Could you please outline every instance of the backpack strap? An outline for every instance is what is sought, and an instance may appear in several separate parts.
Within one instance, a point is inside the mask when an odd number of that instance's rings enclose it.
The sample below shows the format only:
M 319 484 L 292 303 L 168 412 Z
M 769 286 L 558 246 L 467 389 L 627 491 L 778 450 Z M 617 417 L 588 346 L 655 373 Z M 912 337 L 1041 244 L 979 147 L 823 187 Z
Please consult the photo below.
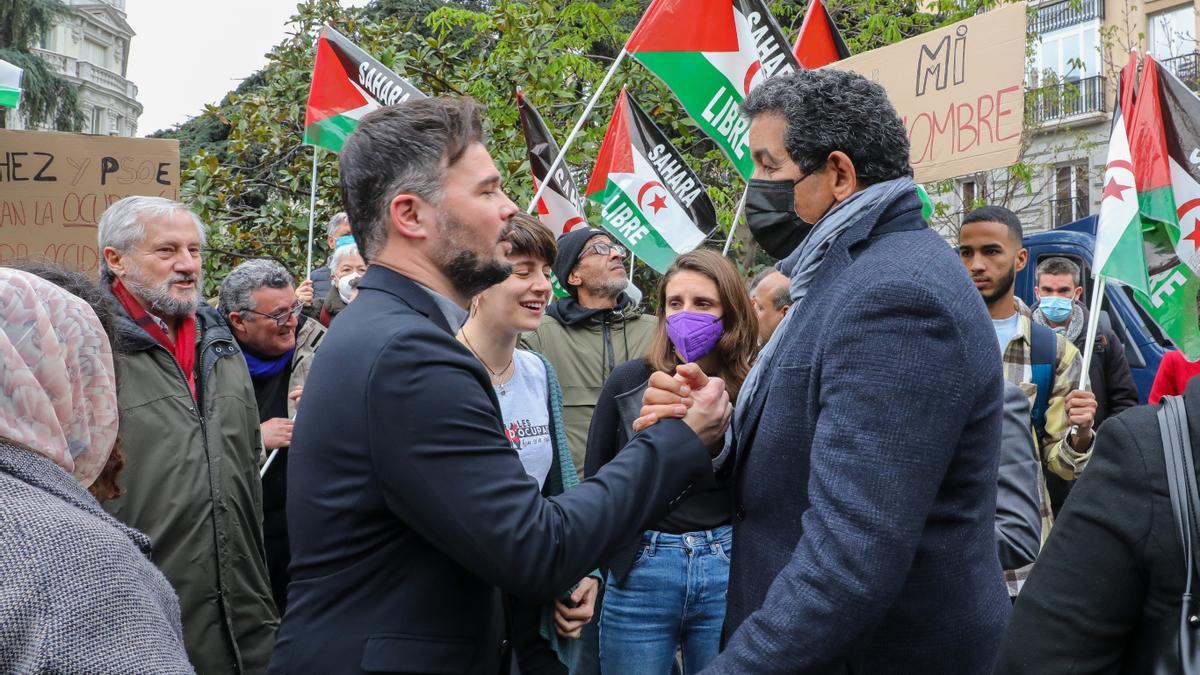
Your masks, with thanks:
M 1045 435 L 1045 425 L 1057 362 L 1057 334 L 1051 329 L 1035 322 L 1031 321 L 1031 361 L 1032 383 L 1036 385 L 1036 394 L 1031 416 L 1039 441 Z
M 1181 598 L 1181 612 L 1176 653 L 1167 655 L 1167 662 L 1172 663 L 1172 668 L 1155 672 L 1174 672 L 1186 675 L 1193 675 L 1200 669 L 1196 630 L 1200 623 L 1194 603 L 1194 582 L 1197 574 L 1196 561 L 1197 556 L 1196 547 L 1200 539 L 1200 496 L 1197 491 L 1194 457 L 1190 440 L 1186 410 L 1181 396 L 1163 396 L 1157 415 L 1163 448 L 1172 514 L 1185 559 L 1185 589 Z

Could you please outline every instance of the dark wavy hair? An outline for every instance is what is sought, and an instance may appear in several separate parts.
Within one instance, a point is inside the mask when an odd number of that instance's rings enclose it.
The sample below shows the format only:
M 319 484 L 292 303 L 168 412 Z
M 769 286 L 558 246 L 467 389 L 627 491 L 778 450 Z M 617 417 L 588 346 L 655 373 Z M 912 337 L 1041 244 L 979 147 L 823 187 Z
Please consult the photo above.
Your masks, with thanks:
M 758 327 L 757 318 L 744 287 L 742 277 L 728 259 L 713 250 L 699 249 L 679 256 L 660 279 L 657 289 L 657 311 L 658 325 L 644 359 L 651 369 L 673 374 L 679 361 L 674 348 L 666 332 L 666 307 L 667 287 L 673 277 L 680 272 L 689 271 L 707 277 L 715 283 L 723 312 L 722 320 L 724 331 L 714 351 L 717 356 L 718 372 L 706 374 L 723 378 L 731 398 L 735 400 L 758 352 Z
M 913 174 L 910 162 L 910 148 L 906 130 L 882 86 L 855 73 L 830 69 L 800 70 L 790 74 L 772 77 L 751 91 L 742 105 L 743 114 L 750 120 L 764 114 L 779 114 L 785 118 L 787 125 L 785 145 L 791 159 L 806 173 L 821 171 L 833 150 L 845 153 L 854 165 L 859 183 L 864 186 Z

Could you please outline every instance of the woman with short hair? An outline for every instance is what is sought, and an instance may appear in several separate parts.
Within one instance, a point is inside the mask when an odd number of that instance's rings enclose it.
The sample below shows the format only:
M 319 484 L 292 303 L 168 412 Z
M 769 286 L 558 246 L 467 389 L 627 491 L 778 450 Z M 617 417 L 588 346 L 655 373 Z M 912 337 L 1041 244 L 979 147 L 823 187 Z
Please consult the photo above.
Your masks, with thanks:
M 552 365 L 538 353 L 516 348 L 520 334 L 537 328 L 551 298 L 550 267 L 558 252 L 552 233 L 535 218 L 518 212 L 512 219 L 507 240 L 511 248 L 507 256 L 513 270 L 506 280 L 483 291 L 472 300 L 469 317 L 457 335 L 458 340 L 475 355 L 489 372 L 499 405 L 505 434 L 528 474 L 549 498 L 577 485 L 578 477 L 566 440 L 562 419 L 562 393 Z M 574 658 L 582 627 L 591 620 L 600 580 L 590 576 L 561 596 L 552 607 L 536 608 L 511 597 L 509 603 L 511 619 L 516 625 L 513 642 L 522 673 L 566 673 Z

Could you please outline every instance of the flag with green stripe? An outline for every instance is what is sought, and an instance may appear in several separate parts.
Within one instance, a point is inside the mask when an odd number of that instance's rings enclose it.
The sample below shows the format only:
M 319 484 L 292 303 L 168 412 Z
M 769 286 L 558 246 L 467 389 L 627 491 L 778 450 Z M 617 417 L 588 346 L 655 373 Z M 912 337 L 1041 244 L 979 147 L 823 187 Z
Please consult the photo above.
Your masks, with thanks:
M 1103 184 L 1103 191 L 1098 220 L 1094 256 L 1094 269 L 1098 273 L 1146 293 L 1150 287 L 1144 251 L 1137 185 L 1127 129 L 1128 113 L 1118 102 L 1114 115 Z M 1134 88 L 1133 79 L 1137 69 L 1136 56 L 1132 56 L 1129 64 L 1122 68 L 1119 89 L 1123 92 Z
M 601 207 L 601 224 L 644 262 L 662 274 L 677 255 L 695 249 L 717 226 L 715 210 L 701 182 L 678 151 L 626 91 L 622 88 L 585 195 Z
M 425 94 L 366 53 L 332 27 L 325 26 L 319 38 L 306 112 L 304 144 L 319 146 L 339 153 L 346 139 L 357 127 L 359 119 L 376 108 L 398 104 L 413 98 L 426 98 Z
M 1200 359 L 1200 317 L 1197 310 L 1197 296 L 1200 290 L 1200 169 L 1196 165 L 1200 158 L 1200 125 L 1200 98 L 1168 70 L 1160 69 L 1152 57 L 1144 58 L 1141 77 L 1128 127 L 1130 149 L 1137 192 L 1148 292 L 1134 291 L 1138 302 L 1176 346 L 1191 360 Z
M 751 88 L 776 73 L 791 72 L 799 68 L 788 41 L 762 0 L 654 0 L 629 38 L 625 49 L 667 85 L 698 125 L 730 158 L 745 179 L 754 172 L 748 146 L 748 124 L 740 113 L 740 106 Z
M 0 107 L 17 108 L 21 98 L 21 85 L 23 70 L 5 60 L 0 60 Z

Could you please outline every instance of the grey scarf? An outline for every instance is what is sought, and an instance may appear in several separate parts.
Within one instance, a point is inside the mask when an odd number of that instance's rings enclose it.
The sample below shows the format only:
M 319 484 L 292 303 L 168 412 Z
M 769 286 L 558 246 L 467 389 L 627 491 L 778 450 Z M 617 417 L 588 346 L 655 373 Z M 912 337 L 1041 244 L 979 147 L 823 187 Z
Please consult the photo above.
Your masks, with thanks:
M 1066 337 L 1068 341 L 1074 342 L 1086 326 L 1086 322 L 1082 305 L 1078 302 L 1074 302 L 1072 308 L 1072 312 L 1066 325 L 1057 327 L 1051 326 L 1046 318 L 1039 309 L 1034 309 L 1032 313 L 1034 321 L 1039 324 L 1050 328 L 1057 333 Z
M 733 434 L 741 433 L 751 412 L 758 408 L 757 400 L 764 392 L 759 391 L 763 384 L 763 374 L 771 368 L 778 345 L 789 329 L 792 318 L 798 314 L 799 305 L 803 302 L 826 254 L 834 242 L 848 229 L 866 217 L 878 217 L 878 211 L 890 204 L 904 192 L 916 189 L 912 178 L 903 177 L 869 186 L 836 206 L 821 219 L 793 253 L 779 263 L 779 270 L 790 277 L 791 307 L 769 340 L 763 347 L 740 390 L 733 418 Z

